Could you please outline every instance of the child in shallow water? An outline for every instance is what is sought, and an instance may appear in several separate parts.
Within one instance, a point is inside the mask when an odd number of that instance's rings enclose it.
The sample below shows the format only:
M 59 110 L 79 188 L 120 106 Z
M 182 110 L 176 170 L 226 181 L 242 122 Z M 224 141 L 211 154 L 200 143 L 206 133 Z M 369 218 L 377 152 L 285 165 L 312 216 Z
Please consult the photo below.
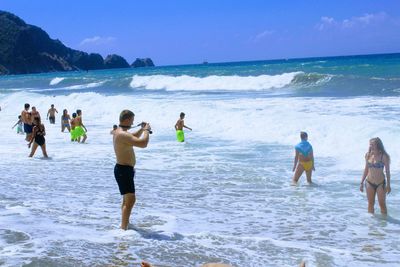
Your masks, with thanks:
M 23 131 L 23 124 L 21 115 L 19 115 L 18 118 L 18 120 L 12 128 L 12 129 L 16 128 L 14 127 L 17 126 L 17 134 L 21 134 L 25 133 Z
M 113 128 L 110 132 L 110 134 L 114 134 L 115 130 L 116 131 L 118 127 L 117 125 L 113 125 Z

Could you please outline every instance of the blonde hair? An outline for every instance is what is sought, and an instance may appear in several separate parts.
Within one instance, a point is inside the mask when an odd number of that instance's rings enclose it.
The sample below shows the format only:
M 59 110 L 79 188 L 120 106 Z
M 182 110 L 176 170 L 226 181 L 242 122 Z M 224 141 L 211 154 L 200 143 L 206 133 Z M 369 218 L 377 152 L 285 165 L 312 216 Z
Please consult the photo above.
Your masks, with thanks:
M 375 137 L 370 139 L 370 142 L 376 143 L 378 151 L 387 157 L 390 164 L 390 157 L 388 153 L 387 153 L 385 149 L 382 141 L 379 137 Z M 367 155 L 368 159 L 371 153 L 371 148 L 369 148 Z

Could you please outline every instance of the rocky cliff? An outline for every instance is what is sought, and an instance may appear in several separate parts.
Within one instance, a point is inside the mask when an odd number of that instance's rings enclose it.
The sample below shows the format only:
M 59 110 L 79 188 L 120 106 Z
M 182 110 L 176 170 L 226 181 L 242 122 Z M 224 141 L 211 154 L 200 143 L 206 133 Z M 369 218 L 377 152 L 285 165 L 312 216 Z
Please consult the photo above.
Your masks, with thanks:
M 118 55 L 113 54 L 106 57 L 105 61 L 104 59 L 104 64 L 106 67 L 107 68 L 128 68 L 130 67 L 126 60 L 122 57 Z
M 131 65 L 131 67 L 135 67 L 133 68 L 140 67 L 153 67 L 154 65 L 153 61 L 149 58 L 137 58 Z
M 59 71 L 84 70 L 92 70 L 110 68 L 126 68 L 130 67 L 123 57 L 116 55 L 109 55 L 105 61 L 100 54 L 91 53 L 91 54 L 66 47 L 61 41 L 52 39 L 49 36 L 45 31 L 38 27 L 27 24 L 20 18 L 8 12 L 0 11 L 0 74 L 22 74 L 46 72 Z

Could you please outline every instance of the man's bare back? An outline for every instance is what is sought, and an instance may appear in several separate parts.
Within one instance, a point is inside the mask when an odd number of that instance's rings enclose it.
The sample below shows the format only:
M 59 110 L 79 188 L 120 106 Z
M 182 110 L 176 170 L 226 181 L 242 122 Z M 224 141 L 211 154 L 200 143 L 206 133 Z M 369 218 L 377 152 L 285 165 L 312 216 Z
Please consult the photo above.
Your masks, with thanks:
M 31 124 L 32 122 L 31 117 L 31 113 L 29 111 L 25 110 L 24 110 L 21 112 L 21 116 L 23 123 L 27 124 Z
M 179 119 L 176 123 L 175 127 L 177 131 L 178 130 L 183 130 L 184 122 L 184 120 L 183 119 Z

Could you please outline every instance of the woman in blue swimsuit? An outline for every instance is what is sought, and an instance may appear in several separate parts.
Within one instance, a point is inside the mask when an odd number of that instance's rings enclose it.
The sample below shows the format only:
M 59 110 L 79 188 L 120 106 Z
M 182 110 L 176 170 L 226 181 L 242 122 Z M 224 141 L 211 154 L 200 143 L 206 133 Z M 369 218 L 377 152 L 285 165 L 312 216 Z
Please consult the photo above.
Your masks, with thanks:
M 70 121 L 71 119 L 69 114 L 68 113 L 67 109 L 64 109 L 63 111 L 63 115 L 61 117 L 61 130 L 63 133 L 66 127 L 70 133 L 71 132 Z
M 377 137 L 370 140 L 369 150 L 365 156 L 365 167 L 360 186 L 360 191 L 363 192 L 364 186 L 364 182 L 366 181 L 365 185 L 368 202 L 368 213 L 374 213 L 375 195 L 377 195 L 380 208 L 382 214 L 387 215 L 386 198 L 386 194 L 390 193 L 391 189 L 390 184 L 390 158 L 389 154 L 385 150 L 383 144 L 380 138 Z M 384 169 L 386 174 L 386 178 L 385 179 Z

